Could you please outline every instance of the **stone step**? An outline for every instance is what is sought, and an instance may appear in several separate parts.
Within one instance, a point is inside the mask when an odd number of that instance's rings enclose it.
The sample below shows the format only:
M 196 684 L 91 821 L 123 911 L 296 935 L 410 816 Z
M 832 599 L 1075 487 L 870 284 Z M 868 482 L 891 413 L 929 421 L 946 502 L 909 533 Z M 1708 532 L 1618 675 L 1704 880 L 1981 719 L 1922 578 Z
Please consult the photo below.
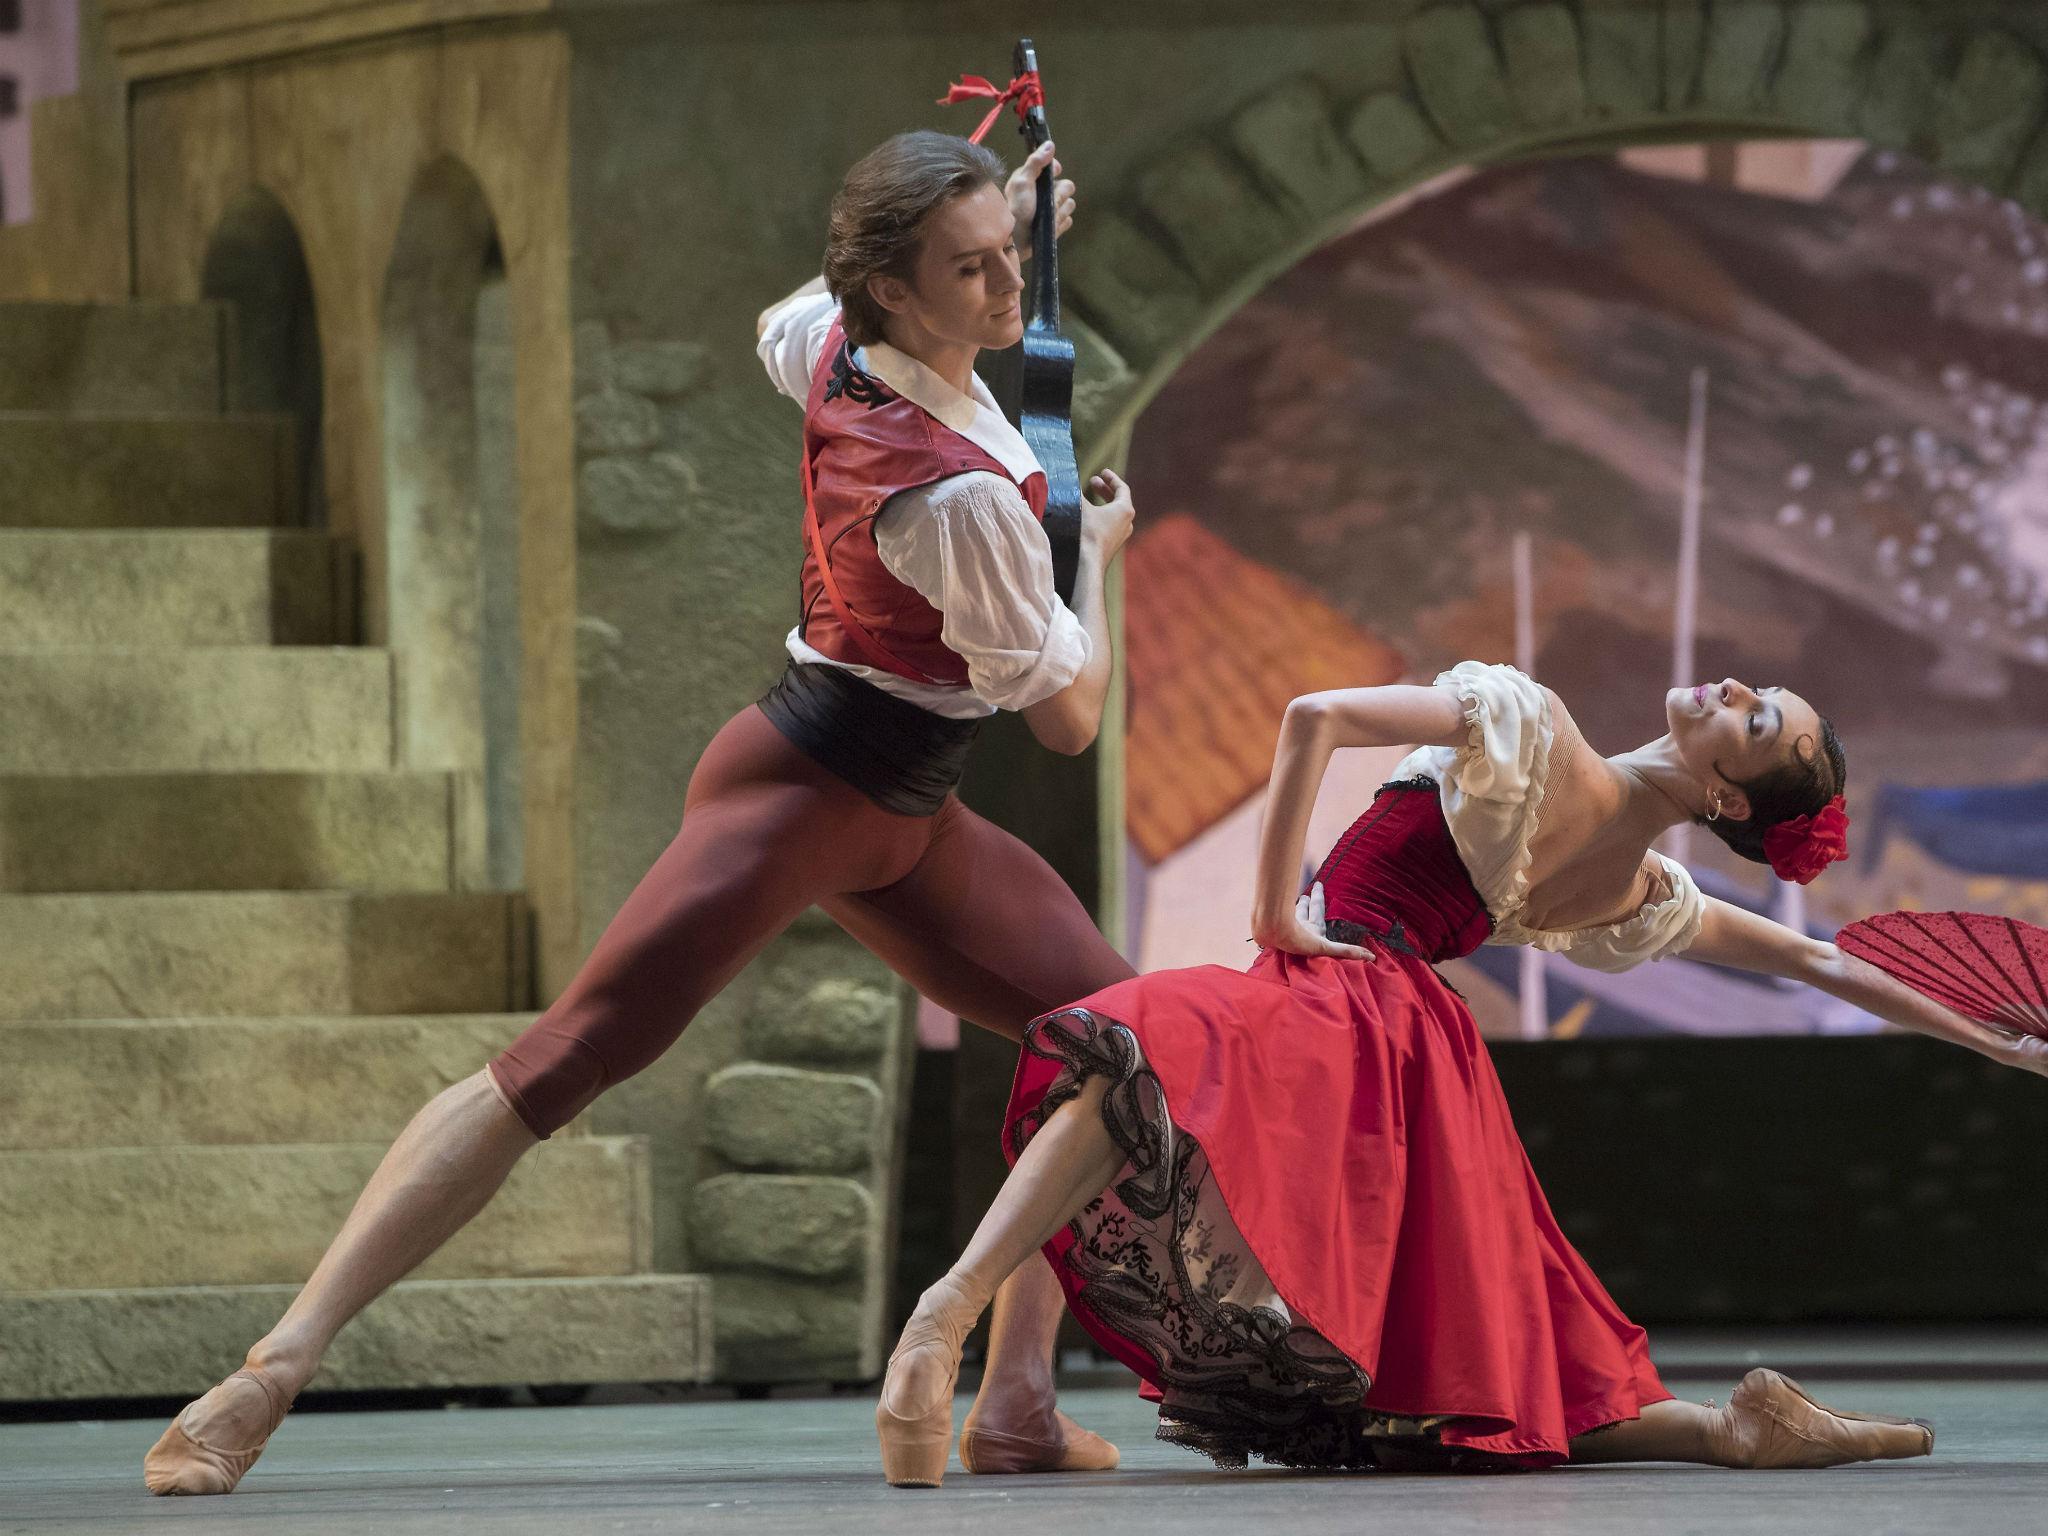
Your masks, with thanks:
M 411 1016 L 0 1021 L 0 1152 L 120 1146 L 230 1145 L 278 1142 L 389 1142 L 434 1093 L 473 1074 L 531 1021 L 531 1014 L 451 1014 Z
M 453 782 L 447 773 L 393 771 L 380 773 L 243 773 L 38 775 L 0 776 L 0 893 L 346 890 L 373 892 L 446 892 L 453 882 L 452 826 Z
M 15 302 L 0 304 L 0 410 L 66 413 L 215 413 L 223 409 L 228 318 L 222 305 L 133 302 L 114 304 Z
M 525 908 L 518 895 L 495 893 L 388 894 L 259 892 L 0 896 L 0 1018 L 32 1020 L 502 1012 L 525 1006 L 528 969 Z
M 353 566 L 346 546 L 321 533 L 297 531 L 8 531 L 0 531 L 0 651 L 70 648 L 148 648 L 328 645 L 350 641 L 347 601 Z
M 200 650 L 0 651 L 0 775 L 110 772 L 271 771 L 282 772 L 371 771 L 392 767 L 392 678 L 389 652 L 354 648 L 221 648 Z
M 712 1373 L 711 1284 L 697 1275 L 637 1274 L 595 1278 L 418 1280 L 399 1283 L 339 1334 L 312 1385 L 315 1390 L 337 1390 L 708 1381 Z M 269 1329 L 296 1293 L 295 1285 L 58 1291 L 0 1297 L 0 1398 L 21 1400 L 194 1396 L 238 1366 L 249 1344 Z
M 0 413 L 0 464 L 7 465 L 7 486 L 0 498 L 0 526 L 16 528 L 173 528 L 290 526 L 297 521 L 295 434 L 291 419 L 280 416 L 60 416 L 42 413 Z
M 89 1149 L 0 1153 L 0 1291 L 304 1283 L 387 1149 L 380 1143 Z M 486 1208 L 416 1272 L 427 1279 L 633 1274 L 650 1268 L 652 1245 L 651 1187 L 645 1137 L 590 1137 L 547 1142 L 523 1159 Z

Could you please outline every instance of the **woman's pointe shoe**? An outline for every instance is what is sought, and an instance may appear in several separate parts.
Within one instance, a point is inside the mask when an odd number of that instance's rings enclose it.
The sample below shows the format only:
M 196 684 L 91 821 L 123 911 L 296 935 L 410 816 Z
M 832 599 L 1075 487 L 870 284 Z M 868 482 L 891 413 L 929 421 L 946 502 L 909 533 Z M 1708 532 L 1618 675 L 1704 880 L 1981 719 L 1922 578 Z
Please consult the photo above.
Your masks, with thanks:
M 1075 1423 L 1063 1413 L 1056 1413 L 1057 1440 L 1044 1440 L 988 1429 L 977 1424 L 972 1413 L 962 1431 L 958 1446 L 961 1463 L 972 1474 L 1006 1474 L 1113 1470 L 1119 1465 L 1119 1452 L 1113 1444 Z
M 1935 1432 L 1927 1421 L 1832 1410 L 1813 1399 L 1796 1384 L 1776 1371 L 1760 1368 L 1750 1371 L 1731 1396 L 1716 1449 L 1725 1455 L 1724 1465 L 1760 1468 L 1817 1468 L 1878 1459 L 1902 1459 L 1930 1454 Z
M 966 1314 L 964 1308 L 935 1307 L 930 1300 L 936 1285 L 920 1301 L 891 1356 L 875 1414 L 885 1479 L 895 1487 L 939 1487 L 942 1482 L 951 1446 L 953 1399 L 964 1342 L 976 1314 Z
M 254 1383 L 264 1395 L 268 1410 L 265 1425 L 253 1445 L 232 1451 L 212 1445 L 186 1431 L 185 1420 L 196 1404 L 187 1404 L 144 1458 L 145 1482 L 149 1492 L 156 1495 L 205 1495 L 231 1493 L 260 1455 L 291 1406 L 291 1399 L 261 1369 L 249 1365 L 233 1373 L 222 1385 L 240 1378 Z

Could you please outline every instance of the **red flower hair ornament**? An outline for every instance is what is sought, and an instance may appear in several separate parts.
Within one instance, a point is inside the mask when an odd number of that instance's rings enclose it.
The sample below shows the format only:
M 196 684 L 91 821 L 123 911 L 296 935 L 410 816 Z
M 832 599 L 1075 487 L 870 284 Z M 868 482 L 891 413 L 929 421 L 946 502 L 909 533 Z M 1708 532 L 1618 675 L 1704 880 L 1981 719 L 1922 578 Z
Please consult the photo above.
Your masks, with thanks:
M 1762 848 L 1775 874 L 1781 879 L 1803 885 L 1810 883 L 1831 863 L 1848 857 L 1847 835 L 1849 823 L 1842 796 L 1837 794 L 1817 812 L 1781 822 L 1764 831 Z

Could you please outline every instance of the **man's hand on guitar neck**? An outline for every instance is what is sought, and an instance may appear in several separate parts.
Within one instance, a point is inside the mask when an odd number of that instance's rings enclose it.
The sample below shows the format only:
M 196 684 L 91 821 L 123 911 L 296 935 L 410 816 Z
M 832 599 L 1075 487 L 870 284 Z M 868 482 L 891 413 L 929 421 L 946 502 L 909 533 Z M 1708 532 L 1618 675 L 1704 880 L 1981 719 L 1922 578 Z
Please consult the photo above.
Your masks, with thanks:
M 1072 226 L 1077 188 L 1072 180 L 1060 179 L 1061 165 L 1055 157 L 1055 144 L 1049 140 L 1028 157 L 1008 178 L 1005 191 L 1015 224 L 1017 246 L 1021 260 L 1029 260 L 1032 253 L 1031 226 L 1037 210 L 1037 186 L 1040 173 L 1050 163 L 1055 180 L 1056 237 L 1063 236 Z

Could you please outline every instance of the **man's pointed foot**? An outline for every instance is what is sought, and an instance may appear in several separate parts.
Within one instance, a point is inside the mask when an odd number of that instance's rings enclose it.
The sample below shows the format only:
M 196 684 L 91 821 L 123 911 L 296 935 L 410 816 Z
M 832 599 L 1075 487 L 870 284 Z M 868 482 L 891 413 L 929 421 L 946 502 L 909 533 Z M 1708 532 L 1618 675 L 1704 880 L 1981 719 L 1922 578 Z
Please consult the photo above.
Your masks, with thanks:
M 290 1408 L 292 1398 L 264 1370 L 246 1365 L 179 1413 L 144 1459 L 145 1483 L 150 1493 L 161 1496 L 219 1495 L 232 1492 L 258 1458 Z

